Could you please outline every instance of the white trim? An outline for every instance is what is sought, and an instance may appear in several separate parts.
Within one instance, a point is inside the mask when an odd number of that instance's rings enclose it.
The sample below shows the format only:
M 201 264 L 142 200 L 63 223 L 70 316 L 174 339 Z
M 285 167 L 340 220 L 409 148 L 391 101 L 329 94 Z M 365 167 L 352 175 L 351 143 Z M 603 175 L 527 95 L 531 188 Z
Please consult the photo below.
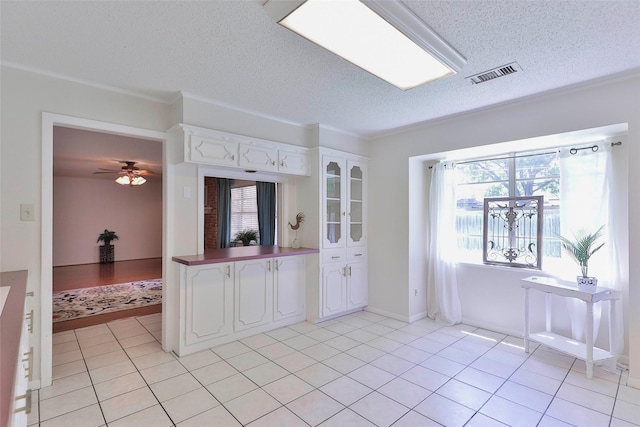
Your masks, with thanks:
M 491 324 L 482 322 L 478 322 L 463 316 L 462 323 L 471 326 L 478 328 L 500 333 L 503 334 L 520 338 L 524 334 L 523 330 L 517 330 L 509 328 L 505 328 L 501 325 Z
M 632 387 L 638 389 L 640 389 L 640 378 L 634 378 L 630 376 L 627 380 L 627 386 Z
M 368 306 L 363 310 L 370 312 L 381 315 L 398 320 L 409 323 L 411 322 L 410 317 L 391 312 L 373 307 L 369 306 Z
M 42 151 L 41 166 L 41 184 L 42 188 L 41 197 L 42 222 L 41 235 L 41 273 L 40 298 L 40 384 L 43 388 L 52 384 L 52 274 L 53 262 L 52 258 L 53 230 L 53 126 L 60 126 L 156 140 L 162 141 L 163 157 L 163 170 L 166 170 L 167 133 L 163 132 L 110 123 L 47 112 L 42 112 L 42 132 L 41 147 Z M 168 192 L 170 176 L 166 171 L 163 175 L 163 278 L 165 274 L 166 265 L 170 262 L 168 246 L 173 239 L 173 228 L 167 218 L 168 206 L 170 196 Z M 167 341 L 164 335 L 166 321 L 178 321 L 178 319 L 167 319 L 165 307 L 165 298 L 163 298 L 163 347 Z
M 254 110 L 217 101 L 201 96 L 183 91 L 181 91 L 182 99 L 186 98 L 231 110 L 269 120 L 284 124 L 302 127 L 306 126 L 302 123 L 281 118 Z
M 426 311 L 424 311 L 417 314 L 413 315 L 409 317 L 409 323 L 411 323 L 424 319 L 428 317 Z
M 126 95 L 151 101 L 169 105 L 171 104 L 171 102 L 159 97 L 154 97 L 137 92 L 123 89 L 118 87 L 106 85 L 91 81 L 77 78 L 41 69 L 4 61 L 0 64 L 6 67 L 41 75 L 83 85 Z

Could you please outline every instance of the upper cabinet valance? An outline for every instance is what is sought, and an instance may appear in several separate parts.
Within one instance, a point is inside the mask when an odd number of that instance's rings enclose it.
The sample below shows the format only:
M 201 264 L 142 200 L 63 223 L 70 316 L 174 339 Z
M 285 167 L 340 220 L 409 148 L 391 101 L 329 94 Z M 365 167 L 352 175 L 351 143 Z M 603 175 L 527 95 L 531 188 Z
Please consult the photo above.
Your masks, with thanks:
M 271 141 L 186 125 L 180 125 L 184 135 L 184 161 L 202 164 L 280 173 L 294 175 L 309 175 L 309 152 L 307 148 Z

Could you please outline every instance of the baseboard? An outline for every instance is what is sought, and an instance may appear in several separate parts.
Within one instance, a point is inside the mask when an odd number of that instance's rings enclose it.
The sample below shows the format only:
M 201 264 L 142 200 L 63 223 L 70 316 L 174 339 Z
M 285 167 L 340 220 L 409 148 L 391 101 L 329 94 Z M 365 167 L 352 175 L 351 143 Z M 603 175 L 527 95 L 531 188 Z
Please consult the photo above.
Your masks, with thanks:
M 409 317 L 409 322 L 412 323 L 414 322 L 428 317 L 427 314 L 427 312 L 422 312 L 415 315 Z
M 627 386 L 632 387 L 638 389 L 640 389 L 640 378 L 636 378 L 630 377 L 627 380 Z
M 400 315 L 399 314 L 390 312 L 373 307 L 369 306 L 368 305 L 365 309 L 365 310 L 370 312 L 388 317 L 405 322 L 410 323 L 411 321 L 409 317 Z
M 465 318 L 463 317 L 462 323 L 479 328 L 488 330 L 508 335 L 518 337 L 523 337 L 523 331 L 519 329 L 506 328 L 500 325 L 488 324 L 483 322 L 479 322 L 472 319 Z

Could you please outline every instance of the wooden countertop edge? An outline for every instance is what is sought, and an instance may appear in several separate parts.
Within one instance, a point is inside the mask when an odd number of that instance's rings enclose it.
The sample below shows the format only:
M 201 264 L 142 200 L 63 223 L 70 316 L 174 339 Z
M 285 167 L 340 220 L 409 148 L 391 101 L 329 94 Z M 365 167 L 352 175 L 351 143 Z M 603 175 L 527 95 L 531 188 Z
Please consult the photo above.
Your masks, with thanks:
M 13 412 L 13 399 L 18 360 L 20 356 L 20 345 L 24 316 L 24 307 L 26 295 L 27 277 L 27 270 L 20 271 L 4 272 L 0 273 L 0 286 L 11 286 L 0 320 L 0 366 L 2 366 L 2 373 L 0 383 L 0 413 L 2 417 L 0 421 L 0 426 L 5 427 L 9 425 Z
M 289 256 L 315 254 L 319 253 L 319 249 L 307 248 L 291 248 L 272 246 L 247 246 L 243 247 L 237 247 L 211 250 L 203 254 L 171 257 L 173 261 L 184 265 L 190 266 L 241 261 L 255 259 L 271 258 Z

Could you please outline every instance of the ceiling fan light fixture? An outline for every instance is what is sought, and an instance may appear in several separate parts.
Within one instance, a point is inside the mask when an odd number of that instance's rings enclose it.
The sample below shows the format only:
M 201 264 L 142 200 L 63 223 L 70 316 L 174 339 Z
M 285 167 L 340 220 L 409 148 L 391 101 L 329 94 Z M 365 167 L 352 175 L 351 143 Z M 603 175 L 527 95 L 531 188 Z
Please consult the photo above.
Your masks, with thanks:
M 115 182 L 121 185 L 136 186 L 143 185 L 146 181 L 145 177 L 139 176 L 134 176 L 127 174 L 128 175 L 123 175 L 116 178 Z
M 395 86 L 403 90 L 407 90 L 434 80 L 457 73 L 466 63 L 466 59 L 429 27 L 399 0 L 269 0 L 264 6 L 270 16 L 281 25 Z

